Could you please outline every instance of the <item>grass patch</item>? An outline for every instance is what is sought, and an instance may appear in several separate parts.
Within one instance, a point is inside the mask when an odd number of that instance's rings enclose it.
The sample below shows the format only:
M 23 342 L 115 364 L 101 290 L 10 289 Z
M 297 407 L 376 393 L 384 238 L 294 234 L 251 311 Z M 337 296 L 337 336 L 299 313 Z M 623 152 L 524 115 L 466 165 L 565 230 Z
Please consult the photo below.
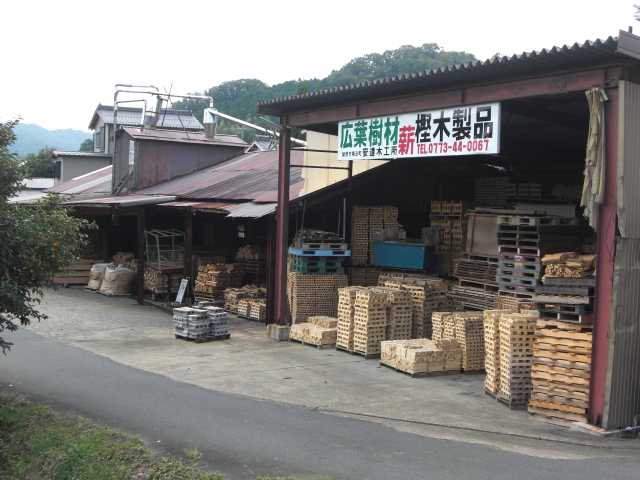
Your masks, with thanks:
M 195 461 L 201 456 L 197 447 L 185 449 L 185 454 L 190 462 L 184 462 L 175 458 L 155 458 L 149 449 L 139 440 L 111 430 L 96 426 L 79 416 L 69 417 L 53 411 L 45 406 L 26 401 L 23 397 L 0 393 L 0 479 L 5 480 L 203 480 L 224 480 L 220 474 L 209 474 L 201 471 Z M 286 480 L 267 477 L 255 477 L 259 480 Z

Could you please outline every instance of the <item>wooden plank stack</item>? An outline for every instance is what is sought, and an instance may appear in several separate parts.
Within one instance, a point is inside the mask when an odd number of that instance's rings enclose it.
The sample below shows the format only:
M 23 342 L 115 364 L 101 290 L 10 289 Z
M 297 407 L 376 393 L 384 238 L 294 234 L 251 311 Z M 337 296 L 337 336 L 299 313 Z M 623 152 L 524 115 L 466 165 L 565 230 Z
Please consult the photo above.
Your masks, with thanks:
M 290 330 L 289 337 L 291 339 L 318 346 L 335 346 L 337 339 L 337 329 L 338 319 L 332 317 L 322 316 L 310 316 L 309 322 L 296 324 L 292 325 Z
M 381 363 L 401 371 L 414 375 L 449 371 L 460 372 L 461 349 L 455 340 L 442 340 L 434 341 L 427 339 L 414 339 L 406 340 L 384 341 L 381 345 Z
M 545 267 L 543 279 L 543 284 L 547 277 L 568 277 L 579 278 L 593 275 L 595 267 L 596 255 L 592 254 L 585 255 L 581 255 L 571 252 L 563 252 L 559 253 L 546 255 L 542 258 L 542 263 Z
M 430 223 L 431 227 L 438 227 L 441 231 L 442 244 L 436 246 L 436 270 L 441 274 L 451 275 L 454 271 L 453 260 L 458 257 L 465 246 L 467 231 L 468 221 L 465 216 L 467 209 L 472 207 L 472 202 L 448 200 L 431 200 Z
M 357 291 L 354 307 L 354 318 L 353 351 L 367 356 L 380 354 L 380 343 L 386 339 L 387 314 L 386 310 L 387 304 L 387 293 L 382 291 L 376 291 L 372 289 L 366 291 Z
M 91 278 L 90 271 L 93 264 L 102 263 L 104 262 L 101 260 L 87 259 L 83 259 L 78 262 L 70 264 L 67 268 L 73 272 L 69 275 L 59 274 L 54 274 L 54 284 L 71 285 L 87 285 Z
M 236 261 L 243 270 L 243 278 L 242 283 L 247 284 L 260 284 L 265 282 L 266 276 L 266 248 L 249 245 L 247 245 L 240 248 L 236 255 Z
M 567 426 L 574 422 L 587 422 L 592 342 L 592 331 L 590 326 L 554 320 L 539 319 L 537 323 L 532 372 L 533 388 L 528 410 L 532 417 L 544 422 Z
M 533 316 L 511 313 L 503 313 L 500 317 L 499 323 L 500 347 L 500 383 L 497 397 L 511 406 L 527 404 L 532 390 L 531 375 L 531 368 L 533 361 L 533 343 L 535 339 L 535 329 L 537 317 Z

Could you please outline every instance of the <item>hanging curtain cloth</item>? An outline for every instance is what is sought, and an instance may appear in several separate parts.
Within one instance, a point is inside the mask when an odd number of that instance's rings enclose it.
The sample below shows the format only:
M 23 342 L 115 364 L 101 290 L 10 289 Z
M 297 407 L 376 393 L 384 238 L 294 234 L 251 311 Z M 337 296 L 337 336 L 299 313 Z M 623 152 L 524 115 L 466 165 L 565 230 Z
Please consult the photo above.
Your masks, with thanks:
M 581 203 L 584 208 L 584 216 L 589 220 L 589 224 L 597 233 L 597 226 L 599 211 L 599 206 L 604 200 L 604 167 L 605 157 L 604 102 L 609 100 L 602 87 L 595 87 L 586 92 L 590 113 L 589 131 L 586 152 L 584 175 L 584 182 Z

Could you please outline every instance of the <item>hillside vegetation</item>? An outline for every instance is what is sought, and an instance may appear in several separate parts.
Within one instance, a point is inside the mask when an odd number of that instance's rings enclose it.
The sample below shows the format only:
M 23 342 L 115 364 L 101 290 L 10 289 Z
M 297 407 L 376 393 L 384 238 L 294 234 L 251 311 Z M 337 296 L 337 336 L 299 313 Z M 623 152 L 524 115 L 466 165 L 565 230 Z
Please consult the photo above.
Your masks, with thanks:
M 270 86 L 258 79 L 242 79 L 224 82 L 203 92 L 191 92 L 194 94 L 212 96 L 215 107 L 221 112 L 258 125 L 266 126 L 259 121 L 260 115 L 255 113 L 255 101 L 260 100 L 269 100 L 369 81 L 423 71 L 476 60 L 475 55 L 465 52 L 445 51 L 435 43 L 426 43 L 418 47 L 406 45 L 394 50 L 388 50 L 381 54 L 373 53 L 352 60 L 338 70 L 334 70 L 324 79 L 292 80 Z M 202 119 L 204 109 L 208 107 L 207 101 L 189 99 L 172 103 L 174 108 L 192 110 L 197 119 Z M 223 121 L 218 128 L 219 133 L 231 133 L 241 135 L 249 142 L 253 137 L 254 132 L 246 130 L 242 132 L 238 125 Z

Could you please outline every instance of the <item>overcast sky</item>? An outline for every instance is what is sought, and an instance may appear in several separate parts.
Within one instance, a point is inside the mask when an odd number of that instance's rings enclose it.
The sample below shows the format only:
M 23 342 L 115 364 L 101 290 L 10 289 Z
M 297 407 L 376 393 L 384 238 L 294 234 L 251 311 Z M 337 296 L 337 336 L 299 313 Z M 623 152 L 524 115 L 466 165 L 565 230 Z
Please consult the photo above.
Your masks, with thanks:
M 69 128 L 86 130 L 97 103 L 112 104 L 115 84 L 157 85 L 161 90 L 179 94 L 205 90 L 225 81 L 256 77 L 270 85 L 293 79 L 323 78 L 355 57 L 409 45 L 436 43 L 446 50 L 467 51 L 484 60 L 498 53 L 509 55 L 615 36 L 632 25 L 640 35 L 640 24 L 634 20 L 634 0 L 583 1 L 565 0 L 519 1 L 515 0 L 391 1 L 366 2 L 342 1 L 224 1 L 145 2 L 112 0 L 100 2 L 62 0 L 53 2 L 23 0 L 3 3 L 0 16 L 0 38 L 2 45 L 0 76 L 0 122 L 20 116 L 23 123 L 34 123 L 49 129 Z

